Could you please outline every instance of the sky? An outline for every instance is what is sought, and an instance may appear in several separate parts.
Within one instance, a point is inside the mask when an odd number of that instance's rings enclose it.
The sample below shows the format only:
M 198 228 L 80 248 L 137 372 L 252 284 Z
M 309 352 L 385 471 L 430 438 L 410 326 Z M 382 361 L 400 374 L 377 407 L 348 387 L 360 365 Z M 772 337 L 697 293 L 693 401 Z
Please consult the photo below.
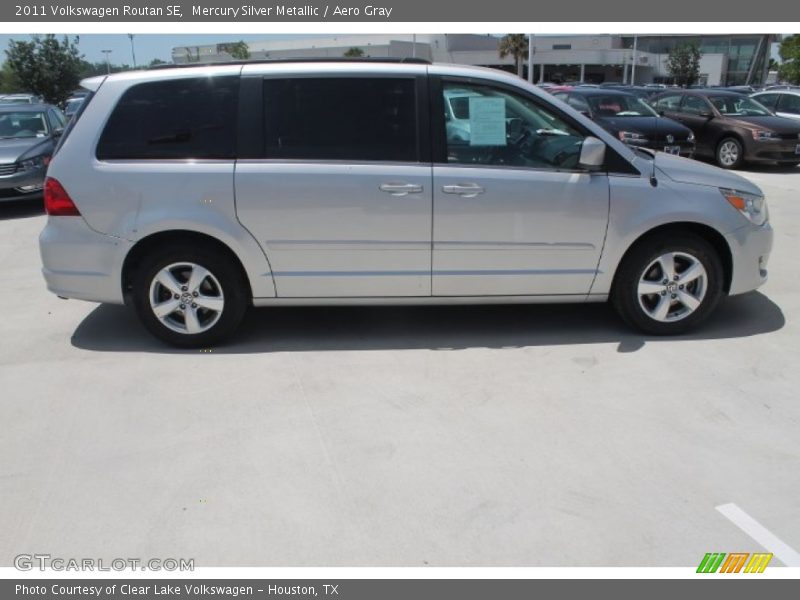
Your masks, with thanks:
M 304 38 L 313 36 L 284 35 L 212 34 L 141 34 L 134 37 L 134 45 L 137 65 L 147 64 L 156 58 L 166 62 L 171 62 L 171 48 L 179 46 L 211 44 L 244 40 L 250 42 L 254 41 Z M 126 34 L 107 35 L 103 34 L 88 34 L 79 37 L 79 48 L 89 62 L 105 62 L 104 50 L 112 50 L 108 58 L 112 64 L 133 64 L 130 40 Z M 5 61 L 5 50 L 10 40 L 25 41 L 31 40 L 29 35 L 5 35 L 0 35 L 0 63 Z
M 137 65 L 147 64 L 155 58 L 170 63 L 172 47 L 179 46 L 202 45 L 244 40 L 250 42 L 268 40 L 307 38 L 314 37 L 313 35 L 247 34 L 139 34 L 134 37 L 134 45 Z M 112 64 L 133 64 L 130 41 L 127 35 L 123 34 L 106 35 L 102 34 L 89 34 L 79 37 L 79 48 L 89 62 L 105 62 L 104 50 L 112 50 L 108 58 Z M 0 35 L 0 50 L 5 50 L 10 40 L 30 40 L 30 35 L 5 35 Z M 778 43 L 772 46 L 772 57 L 778 60 L 777 49 Z M 0 56 L 0 64 L 5 61 L 5 51 Z

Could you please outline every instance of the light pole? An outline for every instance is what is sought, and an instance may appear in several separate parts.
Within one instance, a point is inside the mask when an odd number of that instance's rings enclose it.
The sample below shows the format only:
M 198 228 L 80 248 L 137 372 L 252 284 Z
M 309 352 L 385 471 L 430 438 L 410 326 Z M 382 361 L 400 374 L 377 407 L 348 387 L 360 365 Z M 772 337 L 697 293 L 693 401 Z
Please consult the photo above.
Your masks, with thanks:
M 107 74 L 110 74 L 110 61 L 109 56 L 112 51 L 113 50 L 103 50 L 101 51 L 105 56 L 107 67 Z
M 631 78 L 631 85 L 635 85 L 635 79 L 637 56 L 637 48 L 638 36 L 634 34 L 633 49 L 632 57 Z
M 534 67 L 533 62 L 535 50 L 534 47 L 534 34 L 529 34 L 528 37 L 528 82 L 533 84 L 534 80 Z
M 133 66 L 134 70 L 137 67 L 136 60 L 134 42 L 134 34 L 128 34 L 128 36 L 130 40 L 132 57 Z

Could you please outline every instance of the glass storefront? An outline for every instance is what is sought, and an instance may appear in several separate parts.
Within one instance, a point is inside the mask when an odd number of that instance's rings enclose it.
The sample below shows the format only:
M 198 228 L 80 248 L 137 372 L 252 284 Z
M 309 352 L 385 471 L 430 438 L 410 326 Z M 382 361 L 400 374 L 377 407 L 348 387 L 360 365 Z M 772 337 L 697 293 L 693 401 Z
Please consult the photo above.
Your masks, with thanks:
M 748 75 L 750 79 L 749 84 L 761 84 L 764 73 L 764 61 L 768 59 L 770 52 L 770 40 L 768 35 L 708 35 L 702 36 L 677 35 L 673 36 L 638 36 L 637 50 L 658 54 L 667 54 L 674 48 L 682 44 L 695 44 L 703 54 L 723 54 L 727 56 L 727 68 L 722 85 L 742 85 L 748 82 Z M 633 36 L 622 36 L 623 48 L 633 48 Z

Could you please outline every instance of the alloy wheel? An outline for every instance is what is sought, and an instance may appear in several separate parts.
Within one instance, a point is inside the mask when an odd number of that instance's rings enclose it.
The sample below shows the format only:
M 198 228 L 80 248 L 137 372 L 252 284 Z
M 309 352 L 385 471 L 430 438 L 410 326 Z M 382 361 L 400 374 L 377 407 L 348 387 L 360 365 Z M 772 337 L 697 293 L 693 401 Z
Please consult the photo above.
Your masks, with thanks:
M 171 264 L 158 271 L 151 283 L 149 291 L 149 299 L 151 310 L 163 325 L 173 331 L 184 334 L 197 334 L 205 332 L 214 326 L 222 315 L 225 303 L 222 287 L 216 277 L 207 269 L 200 265 L 190 262 L 180 262 Z
M 649 317 L 660 322 L 672 322 L 682 320 L 696 311 L 700 306 L 705 296 L 708 284 L 708 277 L 705 267 L 696 257 L 684 252 L 668 252 L 656 258 L 645 268 L 639 280 L 637 294 L 640 306 Z

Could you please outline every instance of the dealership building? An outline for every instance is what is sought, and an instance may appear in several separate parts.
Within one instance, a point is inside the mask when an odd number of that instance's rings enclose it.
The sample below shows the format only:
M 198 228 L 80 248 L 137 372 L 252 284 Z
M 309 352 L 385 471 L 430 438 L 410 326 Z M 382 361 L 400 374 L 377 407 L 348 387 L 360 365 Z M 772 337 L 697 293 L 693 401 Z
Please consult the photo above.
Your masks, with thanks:
M 669 52 L 678 45 L 688 43 L 697 45 L 702 54 L 700 61 L 700 83 L 711 85 L 761 84 L 766 82 L 771 46 L 775 36 L 754 34 L 730 35 L 608 35 L 534 36 L 534 80 L 538 82 L 580 81 L 589 83 L 614 82 L 642 84 L 649 83 L 667 83 L 671 81 L 666 65 Z M 341 57 L 347 52 L 359 54 L 356 48 L 365 56 L 402 58 L 415 57 L 440 62 L 485 66 L 514 71 L 514 59 L 510 56 L 501 59 L 498 52 L 499 36 L 469 34 L 403 35 L 368 35 L 318 36 L 288 40 L 247 41 L 252 59 L 277 59 L 323 57 Z M 179 64 L 194 62 L 221 62 L 233 60 L 229 52 L 232 44 L 221 43 L 208 45 L 175 47 L 172 51 L 173 62 Z

